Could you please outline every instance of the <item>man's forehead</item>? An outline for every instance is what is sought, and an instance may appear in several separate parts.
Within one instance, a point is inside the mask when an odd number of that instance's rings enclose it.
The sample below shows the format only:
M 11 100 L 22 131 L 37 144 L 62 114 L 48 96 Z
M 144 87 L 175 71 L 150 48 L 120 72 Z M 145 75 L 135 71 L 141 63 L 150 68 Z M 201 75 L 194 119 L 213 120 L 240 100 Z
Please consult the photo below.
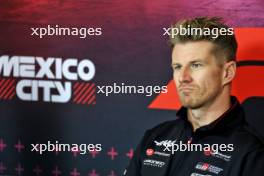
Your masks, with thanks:
M 175 45 L 172 51 L 172 62 L 188 62 L 201 61 L 205 61 L 209 59 L 209 58 L 213 56 L 213 52 L 214 46 L 211 42 L 203 41 L 196 41 L 198 42 L 194 42 L 180 43 Z

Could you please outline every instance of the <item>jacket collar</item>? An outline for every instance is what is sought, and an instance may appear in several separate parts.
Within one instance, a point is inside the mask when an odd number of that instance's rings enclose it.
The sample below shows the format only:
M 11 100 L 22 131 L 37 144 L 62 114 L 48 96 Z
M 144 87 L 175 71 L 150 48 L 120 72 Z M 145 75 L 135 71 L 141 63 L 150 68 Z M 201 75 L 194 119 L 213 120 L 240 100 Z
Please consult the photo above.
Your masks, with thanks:
M 231 107 L 224 113 L 214 121 L 207 125 L 201 127 L 196 130 L 195 133 L 205 131 L 218 131 L 227 130 L 227 129 L 236 127 L 245 122 L 244 111 L 236 97 L 232 96 L 231 97 Z M 192 126 L 188 120 L 187 115 L 187 109 L 183 107 L 177 112 L 176 116 L 181 119 L 185 121 L 185 123 L 188 123 L 192 128 Z

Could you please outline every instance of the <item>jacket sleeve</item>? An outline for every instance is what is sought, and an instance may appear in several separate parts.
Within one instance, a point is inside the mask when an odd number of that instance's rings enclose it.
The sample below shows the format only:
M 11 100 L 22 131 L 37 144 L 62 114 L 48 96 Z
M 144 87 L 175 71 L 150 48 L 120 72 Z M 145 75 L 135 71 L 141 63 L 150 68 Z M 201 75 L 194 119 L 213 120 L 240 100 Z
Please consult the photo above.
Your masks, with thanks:
M 247 159 L 246 157 L 246 162 L 244 166 L 246 167 L 240 169 L 242 169 L 242 176 L 263 176 L 264 174 L 264 148 L 262 148 L 254 151 L 248 154 Z
M 140 169 L 141 171 L 141 158 L 144 151 L 144 147 L 147 139 L 149 135 L 148 136 L 149 131 L 146 131 L 146 132 L 140 143 L 138 145 L 131 160 L 130 161 L 130 162 L 123 175 L 126 176 L 141 176 Z

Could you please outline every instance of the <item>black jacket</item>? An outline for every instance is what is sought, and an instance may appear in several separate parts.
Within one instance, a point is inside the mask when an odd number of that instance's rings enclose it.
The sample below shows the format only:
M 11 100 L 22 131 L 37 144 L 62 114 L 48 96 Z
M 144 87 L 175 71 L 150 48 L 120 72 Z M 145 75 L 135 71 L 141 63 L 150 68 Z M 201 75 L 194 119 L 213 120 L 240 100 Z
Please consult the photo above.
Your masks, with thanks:
M 176 120 L 163 123 L 154 128 L 147 131 L 137 148 L 133 157 L 124 173 L 127 176 L 213 176 L 217 175 L 232 176 L 264 176 L 264 149 L 263 140 L 245 121 L 243 110 L 236 98 L 232 96 L 232 107 L 219 118 L 210 124 L 199 128 L 194 132 L 190 123 L 187 119 L 187 111 L 184 107 L 178 111 Z M 197 151 L 187 151 L 187 143 L 195 149 L 195 144 Z M 182 151 L 176 150 L 180 143 L 184 144 L 186 148 L 182 147 Z M 173 146 L 176 151 L 172 154 Z

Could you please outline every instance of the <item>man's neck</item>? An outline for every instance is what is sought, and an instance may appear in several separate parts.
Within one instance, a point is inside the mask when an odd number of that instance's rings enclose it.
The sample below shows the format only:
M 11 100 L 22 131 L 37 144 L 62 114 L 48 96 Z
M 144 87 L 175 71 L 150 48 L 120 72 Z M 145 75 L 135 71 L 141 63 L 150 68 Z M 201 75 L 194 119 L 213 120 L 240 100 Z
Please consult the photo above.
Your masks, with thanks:
M 216 98 L 215 101 L 210 104 L 210 105 L 202 107 L 198 109 L 188 109 L 188 114 L 187 112 L 188 119 L 192 125 L 193 127 L 193 131 L 203 126 L 207 125 L 211 123 L 217 119 L 229 109 L 231 105 L 230 95 L 228 93 L 228 95 Z

